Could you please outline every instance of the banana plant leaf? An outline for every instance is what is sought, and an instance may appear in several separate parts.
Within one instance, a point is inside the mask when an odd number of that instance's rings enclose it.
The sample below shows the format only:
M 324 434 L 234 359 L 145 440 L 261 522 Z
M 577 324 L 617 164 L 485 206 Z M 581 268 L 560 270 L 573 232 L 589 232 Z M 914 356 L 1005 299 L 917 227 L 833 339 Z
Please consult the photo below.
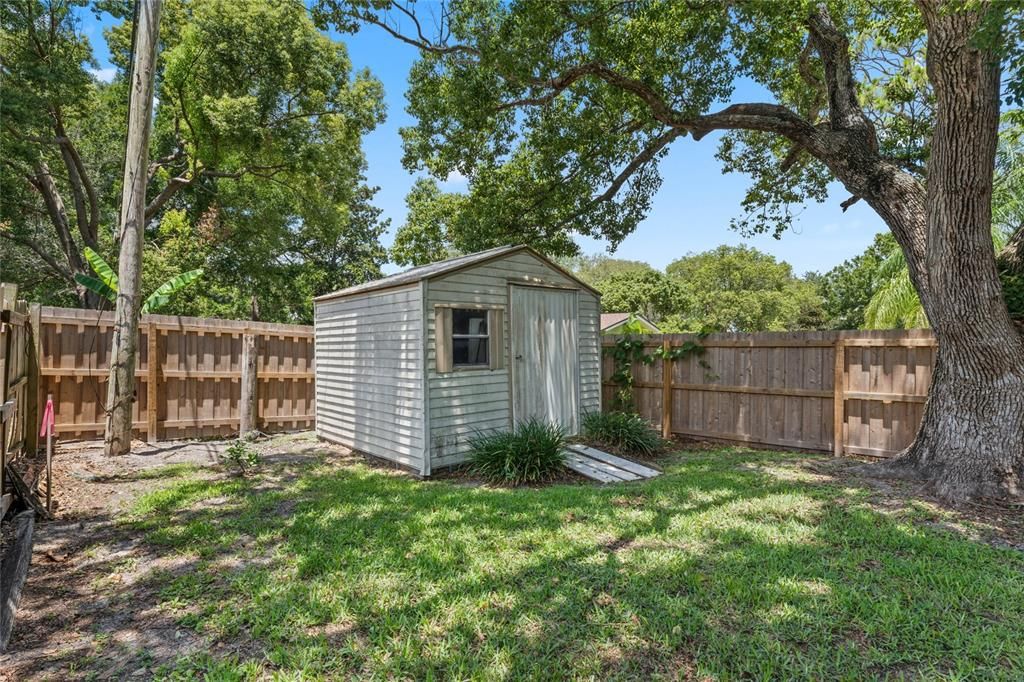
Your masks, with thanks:
M 152 312 L 167 304 L 172 295 L 192 282 L 200 277 L 203 273 L 203 269 L 196 269 L 179 274 L 163 284 L 158 288 L 147 298 L 142 307 L 140 313 L 145 314 Z
M 96 273 L 100 281 L 116 293 L 119 288 L 119 281 L 117 275 L 101 256 L 87 246 L 84 250 L 85 259 Z
M 76 273 L 74 277 L 78 283 L 87 289 L 107 299 L 112 303 L 116 302 L 117 291 L 109 286 L 101 280 L 91 276 Z

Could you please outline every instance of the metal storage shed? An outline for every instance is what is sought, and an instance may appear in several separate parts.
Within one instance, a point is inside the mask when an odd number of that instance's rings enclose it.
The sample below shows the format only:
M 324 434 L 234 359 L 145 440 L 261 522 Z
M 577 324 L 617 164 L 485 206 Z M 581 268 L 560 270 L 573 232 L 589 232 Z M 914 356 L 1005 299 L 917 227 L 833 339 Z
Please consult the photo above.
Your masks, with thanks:
M 531 416 L 560 424 L 571 434 L 577 433 L 581 414 L 600 409 L 600 293 L 527 246 L 506 246 L 431 264 L 315 298 L 316 430 L 320 437 L 408 467 L 424 475 L 465 460 L 469 438 L 477 431 L 504 429 Z

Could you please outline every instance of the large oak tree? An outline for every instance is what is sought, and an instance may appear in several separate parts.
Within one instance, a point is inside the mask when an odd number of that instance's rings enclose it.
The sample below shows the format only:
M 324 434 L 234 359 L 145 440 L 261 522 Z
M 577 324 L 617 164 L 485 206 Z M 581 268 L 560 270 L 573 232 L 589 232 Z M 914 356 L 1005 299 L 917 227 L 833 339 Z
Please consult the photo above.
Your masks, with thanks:
M 520 235 L 547 242 L 571 232 L 606 237 L 616 244 L 643 219 L 662 180 L 657 164 L 677 139 L 726 131 L 719 153 L 727 169 L 748 172 L 755 178 L 738 226 L 750 230 L 785 230 L 791 219 L 789 205 L 825 196 L 830 180 L 842 183 L 853 201 L 866 201 L 885 222 L 905 255 L 910 275 L 939 341 L 933 384 L 918 437 L 889 469 L 928 480 L 946 497 L 1019 497 L 1024 480 L 1024 342 L 1014 329 L 1003 302 L 990 232 L 993 167 L 1000 110 L 1002 60 L 1020 67 L 1021 5 L 1007 2 L 918 0 L 741 2 L 465 0 L 425 12 L 406 2 L 321 0 L 316 9 L 320 20 L 348 30 L 372 23 L 422 52 L 410 76 L 409 109 L 418 122 L 405 132 L 407 166 L 443 177 L 457 171 L 471 179 L 469 197 L 497 217 L 488 224 L 496 241 L 513 241 Z M 732 95 L 739 79 L 751 79 L 771 93 L 765 102 L 735 102 Z M 1013 73 L 1010 98 L 1020 95 L 1020 73 Z

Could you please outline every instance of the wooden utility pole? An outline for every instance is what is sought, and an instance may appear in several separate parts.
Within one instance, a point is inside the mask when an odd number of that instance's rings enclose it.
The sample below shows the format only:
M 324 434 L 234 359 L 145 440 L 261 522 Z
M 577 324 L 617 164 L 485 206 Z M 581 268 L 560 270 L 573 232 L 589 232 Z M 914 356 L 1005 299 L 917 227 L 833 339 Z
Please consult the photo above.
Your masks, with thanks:
M 240 418 L 239 429 L 239 437 L 244 439 L 258 429 L 258 420 L 257 399 L 258 391 L 257 360 L 258 356 L 257 339 L 256 335 L 246 332 L 242 338 L 241 371 L 239 414 Z
M 127 454 L 130 450 L 134 403 L 136 358 L 138 336 L 141 265 L 145 222 L 145 194 L 148 170 L 148 145 L 152 122 L 154 82 L 159 31 L 161 0 L 137 0 L 135 7 L 135 24 L 128 123 L 120 221 L 118 274 L 119 284 L 116 304 L 106 410 L 105 451 L 107 455 Z

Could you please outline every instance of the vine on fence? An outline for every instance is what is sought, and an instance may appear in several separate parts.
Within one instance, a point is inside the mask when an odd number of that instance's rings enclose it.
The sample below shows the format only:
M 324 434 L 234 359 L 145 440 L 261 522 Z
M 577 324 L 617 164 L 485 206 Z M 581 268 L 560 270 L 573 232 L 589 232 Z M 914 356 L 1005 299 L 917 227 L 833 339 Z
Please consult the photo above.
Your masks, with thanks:
M 672 346 L 667 350 L 663 347 L 656 348 L 649 353 L 645 352 L 645 340 L 641 337 L 629 335 L 617 339 L 613 346 L 605 346 L 605 352 L 613 358 L 613 371 L 608 380 L 617 386 L 613 400 L 614 409 L 622 411 L 631 411 L 635 410 L 633 391 L 634 378 L 631 365 L 638 362 L 649 365 L 659 358 L 665 361 L 684 359 L 693 356 L 699 357 L 698 364 L 705 369 L 710 369 L 710 365 L 701 357 L 707 349 L 697 341 L 685 341 L 679 346 Z M 703 334 L 697 338 L 703 338 Z

